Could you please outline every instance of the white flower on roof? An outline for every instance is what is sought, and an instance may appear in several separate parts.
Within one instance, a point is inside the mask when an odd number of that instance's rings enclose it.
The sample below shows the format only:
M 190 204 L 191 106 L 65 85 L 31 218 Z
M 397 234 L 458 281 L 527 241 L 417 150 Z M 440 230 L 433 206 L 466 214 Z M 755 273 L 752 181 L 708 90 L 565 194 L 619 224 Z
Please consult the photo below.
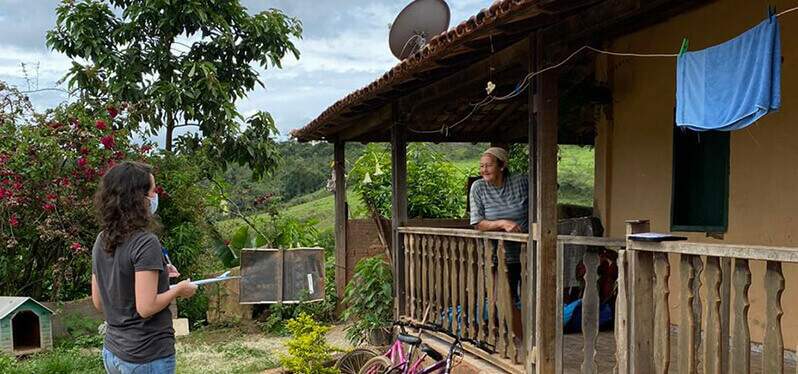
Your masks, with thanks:
M 486 91 L 489 96 L 494 90 L 495 90 L 496 86 L 492 81 L 488 81 L 486 88 Z

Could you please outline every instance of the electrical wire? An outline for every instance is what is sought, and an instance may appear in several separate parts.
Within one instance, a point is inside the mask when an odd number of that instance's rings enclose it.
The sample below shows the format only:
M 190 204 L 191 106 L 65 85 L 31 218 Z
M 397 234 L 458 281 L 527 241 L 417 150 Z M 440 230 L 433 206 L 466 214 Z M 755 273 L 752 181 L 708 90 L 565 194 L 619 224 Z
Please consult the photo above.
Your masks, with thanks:
M 489 104 L 495 101 L 502 101 L 509 100 L 521 95 L 527 88 L 531 79 L 538 75 L 550 70 L 558 68 L 565 64 L 582 51 L 587 50 L 602 54 L 626 57 L 641 57 L 645 58 L 650 57 L 660 58 L 665 57 L 678 57 L 680 54 L 648 53 L 632 53 L 608 51 L 592 47 L 588 45 L 584 45 L 573 52 L 567 57 L 558 63 L 535 72 L 527 74 L 516 87 L 513 91 L 503 96 L 494 96 L 489 93 L 485 98 L 478 102 L 470 104 L 473 108 L 465 117 L 450 125 L 442 125 L 441 129 L 433 130 L 419 130 L 407 127 L 409 131 L 419 134 L 429 134 L 440 133 L 448 137 L 448 132 L 466 121 L 481 107 Z M 798 10 L 798 6 L 777 13 L 776 18 L 789 13 Z

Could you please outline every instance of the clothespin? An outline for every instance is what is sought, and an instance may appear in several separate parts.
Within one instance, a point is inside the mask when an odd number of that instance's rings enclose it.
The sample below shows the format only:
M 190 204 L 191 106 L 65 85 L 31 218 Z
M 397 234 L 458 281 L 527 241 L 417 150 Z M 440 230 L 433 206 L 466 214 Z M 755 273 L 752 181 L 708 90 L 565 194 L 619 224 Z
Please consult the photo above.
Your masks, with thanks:
M 678 57 L 682 57 L 682 56 L 687 50 L 689 45 L 689 41 L 687 38 L 683 38 L 683 39 L 680 50 L 679 51 Z
M 772 21 L 777 13 L 776 12 L 776 7 L 773 5 L 768 5 L 767 14 L 767 18 Z

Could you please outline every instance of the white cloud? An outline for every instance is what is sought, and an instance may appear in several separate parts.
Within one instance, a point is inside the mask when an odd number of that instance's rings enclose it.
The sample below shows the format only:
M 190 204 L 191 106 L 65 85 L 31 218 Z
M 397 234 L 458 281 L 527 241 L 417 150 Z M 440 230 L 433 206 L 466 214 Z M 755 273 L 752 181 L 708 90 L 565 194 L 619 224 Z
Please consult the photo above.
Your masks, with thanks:
M 296 42 L 301 54 L 300 59 L 286 58 L 283 69 L 259 69 L 266 88 L 259 88 L 250 93 L 248 98 L 237 103 L 241 112 L 249 115 L 260 109 L 272 112 L 284 137 L 291 129 L 304 126 L 329 106 L 349 93 L 373 81 L 398 62 L 391 54 L 387 43 L 390 23 L 409 0 L 328 0 L 321 2 L 306 0 L 243 0 L 253 12 L 273 7 L 282 9 L 289 15 L 299 17 L 303 22 L 304 38 Z M 54 87 L 72 65 L 66 56 L 48 51 L 45 44 L 45 33 L 55 25 L 55 0 L 0 0 L 0 65 L 0 79 L 25 89 L 27 84 L 20 63 L 38 64 L 39 88 Z M 452 11 L 451 27 L 491 4 L 491 0 L 448 0 Z M 34 105 L 41 109 L 53 106 L 66 99 L 66 94 L 50 91 L 30 94 Z

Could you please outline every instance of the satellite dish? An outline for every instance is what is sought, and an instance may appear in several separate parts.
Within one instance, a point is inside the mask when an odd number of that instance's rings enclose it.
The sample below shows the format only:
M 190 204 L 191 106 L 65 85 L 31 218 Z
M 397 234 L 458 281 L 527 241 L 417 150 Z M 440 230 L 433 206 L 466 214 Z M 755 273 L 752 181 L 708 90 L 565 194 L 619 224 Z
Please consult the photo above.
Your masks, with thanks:
M 424 47 L 429 39 L 447 30 L 450 22 L 450 10 L 445 0 L 414 0 L 401 11 L 393 23 L 389 35 L 389 44 L 391 51 L 398 59 L 403 60 Z

